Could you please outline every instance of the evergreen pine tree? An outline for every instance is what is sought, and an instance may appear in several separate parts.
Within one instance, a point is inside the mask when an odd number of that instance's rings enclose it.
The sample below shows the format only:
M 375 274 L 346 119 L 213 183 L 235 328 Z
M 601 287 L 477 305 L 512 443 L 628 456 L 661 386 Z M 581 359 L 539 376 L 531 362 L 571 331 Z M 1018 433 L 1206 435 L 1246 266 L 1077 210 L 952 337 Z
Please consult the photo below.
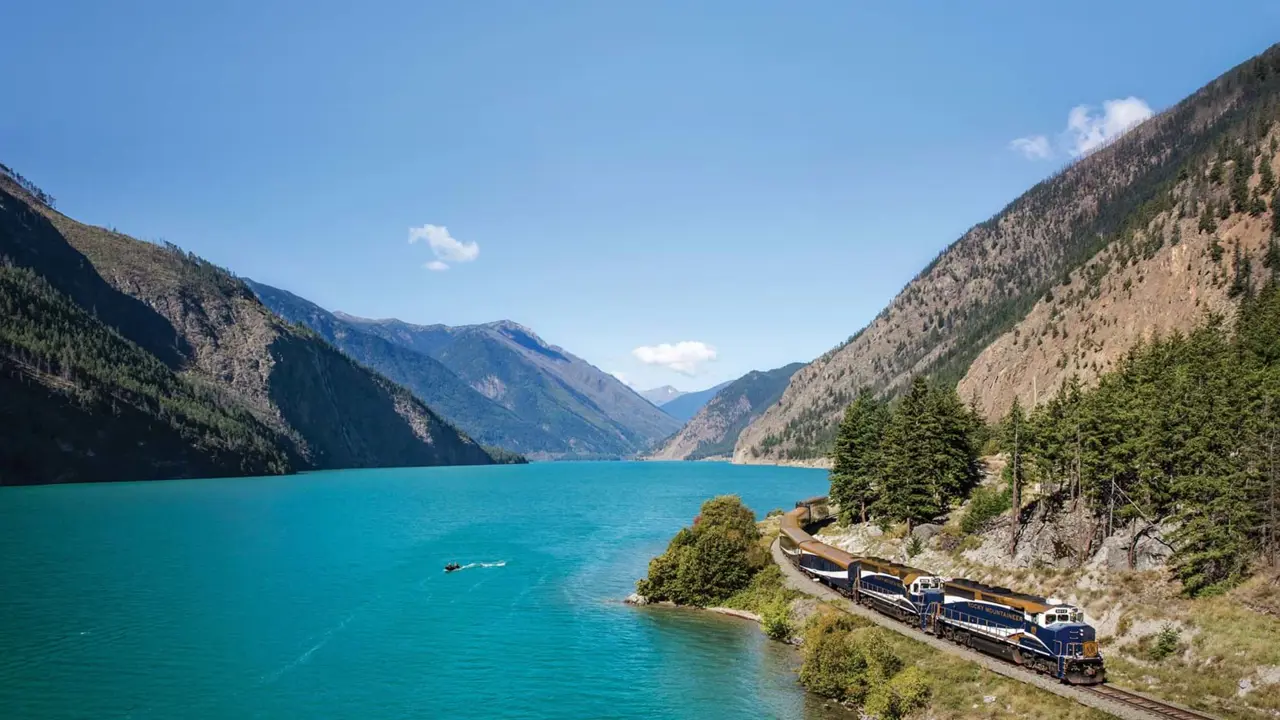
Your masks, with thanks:
M 1008 456 L 1008 471 L 1011 490 L 1012 521 L 1009 552 L 1011 556 L 1015 554 L 1017 535 L 1021 509 L 1021 494 L 1024 478 L 1023 447 L 1027 444 L 1026 429 L 1026 418 L 1019 399 L 1015 396 L 1013 403 L 1002 424 L 1002 446 Z
M 1232 204 L 1236 212 L 1247 212 L 1249 205 L 1248 180 L 1253 171 L 1253 163 L 1247 158 L 1242 146 L 1238 146 L 1236 155 L 1233 163 L 1230 194 Z
M 841 507 L 842 518 L 846 523 L 856 517 L 860 522 L 866 522 L 868 507 L 873 499 L 880 474 L 882 441 L 889 414 L 885 404 L 877 400 L 869 388 L 863 388 L 855 400 L 846 410 L 844 418 L 840 426 L 832 455 L 833 465 L 830 475 L 831 498 Z
M 921 517 L 932 518 L 940 509 L 935 503 L 920 459 L 925 450 L 924 446 L 929 429 L 926 422 L 929 389 L 924 377 L 916 377 L 908 392 L 902 397 L 885 429 L 881 453 L 883 460 L 883 482 L 881 490 L 873 504 L 873 513 L 888 521 L 907 521 L 909 525 Z
M 1272 192 L 1275 188 L 1275 176 L 1271 166 L 1270 158 L 1264 157 L 1260 165 L 1260 181 L 1257 189 L 1260 195 L 1266 195 Z

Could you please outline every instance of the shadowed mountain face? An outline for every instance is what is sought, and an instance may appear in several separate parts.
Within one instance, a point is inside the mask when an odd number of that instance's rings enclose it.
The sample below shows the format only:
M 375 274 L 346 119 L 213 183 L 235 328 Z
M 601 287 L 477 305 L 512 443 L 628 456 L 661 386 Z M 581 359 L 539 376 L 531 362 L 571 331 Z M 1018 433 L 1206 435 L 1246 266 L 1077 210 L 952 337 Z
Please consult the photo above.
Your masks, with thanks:
M 649 457 L 660 460 L 697 460 L 707 458 L 730 458 L 741 431 L 753 420 L 778 401 L 794 373 L 803 367 L 804 363 L 795 363 L 769 371 L 753 371 L 725 385 L 673 436 L 668 439 Z
M 686 422 L 699 412 L 717 393 L 733 381 L 728 381 L 702 391 L 685 393 L 661 406 L 662 410 L 679 421 Z
M 311 328 L 355 360 L 395 380 L 481 442 L 544 458 L 620 456 L 638 452 L 675 429 L 677 423 L 611 376 L 559 348 L 547 344 L 526 328 L 510 321 L 459 327 L 414 325 L 396 320 L 370 320 L 325 310 L 296 295 L 258 283 L 249 282 L 262 301 L 285 318 Z
M 568 453 L 572 450 L 566 439 L 551 434 L 536 423 L 524 419 L 470 386 L 447 367 L 430 356 L 371 333 L 296 295 L 267 285 L 246 280 L 264 304 L 285 319 L 311 329 L 354 360 L 398 383 L 479 442 L 537 456 L 547 456 Z
M 485 451 L 442 421 L 405 390 L 350 362 L 317 336 L 292 328 L 267 310 L 240 280 L 195 256 L 73 221 L 40 203 L 5 175 L 0 174 L 0 416 L 0 485 L 267 474 L 303 469 L 493 462 Z

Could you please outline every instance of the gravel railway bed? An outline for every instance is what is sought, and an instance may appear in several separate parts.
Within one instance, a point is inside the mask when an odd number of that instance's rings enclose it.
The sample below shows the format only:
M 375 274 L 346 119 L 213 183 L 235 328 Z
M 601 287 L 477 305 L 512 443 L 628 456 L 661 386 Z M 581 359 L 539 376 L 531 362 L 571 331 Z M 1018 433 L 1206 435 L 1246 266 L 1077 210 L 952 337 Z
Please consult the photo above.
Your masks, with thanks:
M 772 557 L 782 571 L 787 585 L 801 592 L 825 600 L 831 601 L 844 610 L 947 653 L 979 664 L 989 670 L 1024 683 L 1028 683 L 1055 694 L 1126 720 L 1148 720 L 1155 718 L 1178 720 L 1214 720 L 1211 716 L 1175 706 L 1108 685 L 1088 686 L 1065 685 L 1054 679 L 952 643 L 890 618 L 866 607 L 856 604 L 825 584 L 815 581 L 795 567 L 782 553 L 776 538 L 771 546 Z

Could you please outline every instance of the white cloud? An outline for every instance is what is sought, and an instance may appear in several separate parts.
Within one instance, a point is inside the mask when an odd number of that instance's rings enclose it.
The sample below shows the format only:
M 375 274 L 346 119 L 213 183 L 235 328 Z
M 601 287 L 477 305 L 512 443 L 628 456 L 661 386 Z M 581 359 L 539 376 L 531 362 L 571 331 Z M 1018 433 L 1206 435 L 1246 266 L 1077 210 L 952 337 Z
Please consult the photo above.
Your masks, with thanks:
M 449 264 L 474 261 L 479 256 L 479 245 L 474 242 L 462 242 L 453 237 L 445 226 L 426 224 L 420 227 L 409 227 L 408 243 L 412 244 L 422 241 L 426 242 L 437 259 L 423 265 L 428 269 L 435 271 L 448 270 Z
M 1068 116 L 1067 135 L 1070 145 L 1069 151 L 1074 157 L 1090 152 L 1122 134 L 1154 114 L 1150 107 L 1145 101 L 1132 96 L 1127 98 L 1104 101 L 1101 114 L 1095 114 L 1090 106 L 1082 105 L 1072 108 Z
M 1009 143 L 1009 147 L 1030 160 L 1049 159 L 1062 152 L 1072 157 L 1078 157 L 1103 146 L 1154 115 L 1153 110 L 1143 99 L 1132 97 L 1104 101 L 1100 110 L 1090 105 L 1079 105 L 1069 110 L 1066 129 L 1058 136 L 1056 144 L 1044 135 L 1033 135 L 1017 138 Z
M 675 344 L 663 343 L 658 345 L 637 347 L 631 353 L 644 364 L 662 366 L 688 376 L 696 375 L 700 363 L 717 360 L 717 352 L 714 347 L 698 341 L 682 341 Z
M 634 387 L 633 383 L 626 375 L 626 374 L 620 371 L 613 371 L 609 373 L 611 375 L 626 385 L 630 387 Z
M 1048 138 L 1042 135 L 1036 135 L 1027 137 L 1018 138 L 1010 142 L 1011 148 L 1023 154 L 1028 160 L 1047 159 L 1052 155 L 1052 150 Z

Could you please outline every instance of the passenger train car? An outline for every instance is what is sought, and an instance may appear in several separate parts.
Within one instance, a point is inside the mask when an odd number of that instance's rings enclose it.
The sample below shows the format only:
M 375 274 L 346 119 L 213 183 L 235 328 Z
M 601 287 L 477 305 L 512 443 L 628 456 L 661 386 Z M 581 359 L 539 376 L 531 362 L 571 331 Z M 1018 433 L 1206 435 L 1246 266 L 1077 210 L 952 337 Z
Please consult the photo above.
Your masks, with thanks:
M 1084 622 L 1082 610 L 1055 599 L 1040 597 L 960 578 L 943 578 L 910 566 L 875 557 L 859 557 L 817 541 L 807 529 L 832 517 L 827 498 L 817 497 L 798 502 L 782 519 L 779 534 L 779 547 L 792 563 L 815 580 L 829 585 L 843 594 L 886 615 L 908 622 L 930 633 L 1050 675 L 1070 684 L 1097 684 L 1105 682 L 1105 669 L 1093 627 Z

